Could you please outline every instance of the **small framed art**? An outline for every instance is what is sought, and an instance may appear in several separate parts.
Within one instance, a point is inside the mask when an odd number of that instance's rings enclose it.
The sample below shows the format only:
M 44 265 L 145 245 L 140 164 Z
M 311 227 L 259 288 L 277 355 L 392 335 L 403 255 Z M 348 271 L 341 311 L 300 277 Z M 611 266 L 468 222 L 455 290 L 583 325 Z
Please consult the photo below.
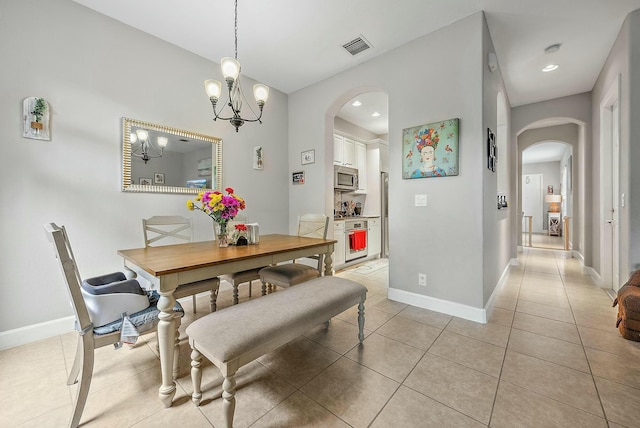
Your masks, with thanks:
M 163 173 L 154 173 L 154 183 L 157 184 L 164 184 L 165 182 L 165 174 Z
M 487 168 L 493 172 L 497 171 L 496 170 L 498 158 L 497 153 L 497 147 L 495 138 L 495 134 L 492 132 L 490 128 L 487 128 Z
M 292 175 L 292 183 L 297 185 L 298 184 L 304 184 L 305 179 L 304 176 L 304 171 L 300 171 L 296 172 L 293 172 Z
M 301 153 L 301 163 L 302 165 L 315 163 L 315 150 L 308 150 Z
M 147 185 L 149 186 L 153 184 L 152 179 L 150 178 L 140 178 L 139 180 L 139 184 L 142 185 Z

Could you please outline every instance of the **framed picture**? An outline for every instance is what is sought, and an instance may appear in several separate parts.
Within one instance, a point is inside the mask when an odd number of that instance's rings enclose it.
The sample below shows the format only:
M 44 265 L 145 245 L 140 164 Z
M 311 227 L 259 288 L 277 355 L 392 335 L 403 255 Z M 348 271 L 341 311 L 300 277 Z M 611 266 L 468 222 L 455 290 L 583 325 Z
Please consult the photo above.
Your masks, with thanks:
M 164 184 L 165 182 L 165 174 L 163 173 L 154 173 L 154 183 L 157 184 Z
M 292 183 L 295 184 L 304 184 L 305 179 L 304 176 L 304 171 L 300 171 L 298 172 L 293 172 L 292 175 Z
M 264 169 L 263 168 L 263 150 L 261 146 L 255 146 L 253 150 L 253 169 L 260 170 Z
M 309 150 L 301 153 L 301 163 L 302 165 L 315 163 L 315 150 Z
M 43 140 L 51 140 L 50 133 L 50 107 L 48 102 L 42 98 L 38 97 L 28 97 L 23 100 L 23 137 L 32 139 Z
M 403 156 L 402 175 L 403 179 L 424 178 L 455 176 L 459 174 L 458 162 L 459 158 L 459 119 L 455 118 L 439 122 L 430 123 L 410 128 L 403 129 Z
M 487 168 L 493 172 L 497 171 L 496 170 L 497 164 L 497 148 L 496 144 L 495 135 L 490 128 L 487 128 Z
M 142 185 L 149 185 L 149 186 L 153 184 L 151 178 L 140 178 L 139 180 L 139 184 Z
M 212 158 L 208 158 L 206 159 L 202 159 L 197 162 L 197 166 L 198 176 L 201 177 L 211 176 L 213 171 L 212 170 Z
M 554 190 L 553 185 L 548 185 L 547 188 L 547 193 L 549 194 L 553 194 L 554 192 Z
M 189 188 L 200 188 L 205 189 L 208 187 L 207 184 L 207 179 L 196 179 L 192 180 L 187 180 L 186 183 L 186 187 Z

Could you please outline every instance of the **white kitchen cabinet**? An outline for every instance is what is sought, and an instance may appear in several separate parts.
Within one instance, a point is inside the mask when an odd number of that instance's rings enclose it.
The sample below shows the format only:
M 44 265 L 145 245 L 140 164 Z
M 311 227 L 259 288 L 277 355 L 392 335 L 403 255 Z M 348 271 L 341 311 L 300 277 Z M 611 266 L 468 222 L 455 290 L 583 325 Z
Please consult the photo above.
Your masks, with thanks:
M 341 265 L 345 264 L 345 221 L 334 221 L 334 239 L 338 241 L 334 246 L 333 263 L 334 269 Z
M 340 135 L 334 134 L 334 164 L 339 165 L 343 165 L 343 161 L 344 157 L 343 153 L 344 151 L 344 137 Z
M 368 230 L 367 234 L 368 240 L 368 256 L 374 256 L 379 257 L 381 252 L 381 226 L 380 217 L 376 217 L 367 219 L 368 225 Z
M 344 137 L 343 148 L 343 165 L 350 167 L 355 167 L 355 146 L 356 142 L 352 139 Z
M 336 134 L 334 134 L 334 164 L 353 168 L 357 167 L 355 165 L 355 147 L 356 141 L 350 138 L 346 137 Z
M 358 170 L 358 193 L 366 193 L 367 181 L 367 148 L 365 144 L 359 142 L 355 142 L 355 166 Z

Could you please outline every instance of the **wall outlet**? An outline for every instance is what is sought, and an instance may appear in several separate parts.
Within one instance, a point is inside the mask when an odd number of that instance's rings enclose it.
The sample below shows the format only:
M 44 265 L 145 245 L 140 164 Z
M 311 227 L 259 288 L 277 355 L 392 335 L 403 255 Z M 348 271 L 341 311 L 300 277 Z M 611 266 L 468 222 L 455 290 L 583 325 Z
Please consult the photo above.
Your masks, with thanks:
M 418 281 L 420 286 L 426 286 L 427 284 L 427 279 L 426 274 L 422 273 L 419 273 L 418 277 Z
M 425 194 L 416 194 L 414 197 L 414 205 L 417 206 L 427 206 L 427 195 Z

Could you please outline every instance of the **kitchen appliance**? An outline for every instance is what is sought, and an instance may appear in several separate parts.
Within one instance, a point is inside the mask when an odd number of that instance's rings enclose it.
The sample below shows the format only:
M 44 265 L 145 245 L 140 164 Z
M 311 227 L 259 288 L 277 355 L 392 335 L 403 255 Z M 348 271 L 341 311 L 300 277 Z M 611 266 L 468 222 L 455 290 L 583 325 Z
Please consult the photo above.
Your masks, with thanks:
M 360 220 L 345 220 L 345 263 L 355 259 L 365 257 L 368 255 L 367 244 L 367 221 L 359 219 Z
M 334 165 L 334 189 L 341 191 L 353 191 L 358 190 L 358 169 L 352 168 L 342 166 Z

